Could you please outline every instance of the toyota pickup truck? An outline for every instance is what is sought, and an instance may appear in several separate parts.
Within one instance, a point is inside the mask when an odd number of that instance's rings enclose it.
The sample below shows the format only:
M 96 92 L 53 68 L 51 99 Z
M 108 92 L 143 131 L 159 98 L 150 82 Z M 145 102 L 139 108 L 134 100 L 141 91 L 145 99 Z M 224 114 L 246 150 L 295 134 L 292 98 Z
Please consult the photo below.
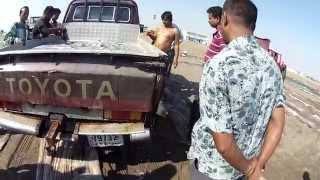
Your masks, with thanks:
M 80 137 L 87 137 L 89 144 L 94 147 L 123 146 L 128 138 L 131 142 L 143 140 L 150 138 L 154 118 L 163 90 L 167 70 L 169 66 L 166 54 L 145 41 L 140 36 L 140 25 L 137 4 L 132 0 L 72 0 L 67 9 L 63 22 L 67 35 L 66 41 L 59 37 L 55 36 L 40 39 L 28 40 L 25 46 L 14 45 L 0 50 L 0 127 L 14 133 L 29 134 L 45 138 L 50 142 L 57 140 L 76 140 Z

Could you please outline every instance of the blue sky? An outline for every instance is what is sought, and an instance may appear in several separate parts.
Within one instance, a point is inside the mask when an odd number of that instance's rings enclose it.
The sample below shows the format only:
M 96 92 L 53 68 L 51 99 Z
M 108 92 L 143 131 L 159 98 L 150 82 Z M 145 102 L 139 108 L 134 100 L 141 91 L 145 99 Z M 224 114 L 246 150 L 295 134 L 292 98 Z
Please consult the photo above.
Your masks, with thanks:
M 304 0 L 305 1 L 297 0 L 252 0 L 258 6 L 258 20 L 257 24 L 256 35 L 269 38 L 272 42 L 272 48 L 283 54 L 289 67 L 308 74 L 320 80 L 320 46 L 318 43 L 320 40 L 320 25 L 319 21 L 320 17 L 320 1 Z M 207 22 L 207 16 L 206 11 L 208 7 L 223 4 L 224 0 L 137 0 L 139 6 L 141 23 L 151 26 L 160 23 L 160 16 L 163 11 L 168 10 L 172 11 L 174 15 L 174 20 L 177 25 L 183 29 L 204 34 L 210 35 L 213 30 L 209 26 Z M 70 1 L 66 0 L 10 0 L 0 6 L 0 29 L 8 30 L 12 23 L 18 19 L 18 10 L 23 5 L 29 5 L 31 12 L 31 16 L 40 15 L 46 5 L 52 5 L 58 7 L 64 11 Z M 157 19 L 153 21 L 153 15 L 157 15 Z

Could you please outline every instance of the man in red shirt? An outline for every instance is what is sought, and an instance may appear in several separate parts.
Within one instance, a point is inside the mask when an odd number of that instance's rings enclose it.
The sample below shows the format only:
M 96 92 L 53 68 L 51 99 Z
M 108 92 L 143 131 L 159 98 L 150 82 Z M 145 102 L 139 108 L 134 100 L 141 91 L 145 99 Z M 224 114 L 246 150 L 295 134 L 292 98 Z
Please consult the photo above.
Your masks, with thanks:
M 205 54 L 204 61 L 205 62 L 207 62 L 220 52 L 225 46 L 225 43 L 222 34 L 221 29 L 222 31 L 221 24 L 222 8 L 218 6 L 214 6 L 216 7 L 211 7 L 207 10 L 209 21 L 208 21 L 211 26 L 216 29 L 216 31 L 213 35 L 213 37 L 212 41 L 208 47 L 208 48 Z

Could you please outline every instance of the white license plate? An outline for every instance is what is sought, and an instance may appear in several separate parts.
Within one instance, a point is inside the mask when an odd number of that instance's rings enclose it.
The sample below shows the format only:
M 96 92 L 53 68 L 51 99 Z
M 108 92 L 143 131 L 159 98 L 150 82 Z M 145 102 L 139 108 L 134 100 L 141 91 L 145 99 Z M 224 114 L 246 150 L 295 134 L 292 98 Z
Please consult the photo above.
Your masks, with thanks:
M 122 135 L 95 135 L 91 136 L 87 136 L 89 144 L 92 147 L 103 147 L 116 146 L 120 146 L 124 145 L 124 139 Z

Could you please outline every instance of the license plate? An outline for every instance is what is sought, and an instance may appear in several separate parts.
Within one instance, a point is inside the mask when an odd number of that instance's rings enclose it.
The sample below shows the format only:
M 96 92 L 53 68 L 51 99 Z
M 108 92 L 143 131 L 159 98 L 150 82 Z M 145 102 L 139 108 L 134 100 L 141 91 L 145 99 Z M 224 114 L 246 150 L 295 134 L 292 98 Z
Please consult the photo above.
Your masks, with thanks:
M 87 136 L 89 144 L 92 147 L 103 147 L 116 146 L 120 146 L 124 145 L 124 139 L 122 135 L 95 135 L 91 136 Z

